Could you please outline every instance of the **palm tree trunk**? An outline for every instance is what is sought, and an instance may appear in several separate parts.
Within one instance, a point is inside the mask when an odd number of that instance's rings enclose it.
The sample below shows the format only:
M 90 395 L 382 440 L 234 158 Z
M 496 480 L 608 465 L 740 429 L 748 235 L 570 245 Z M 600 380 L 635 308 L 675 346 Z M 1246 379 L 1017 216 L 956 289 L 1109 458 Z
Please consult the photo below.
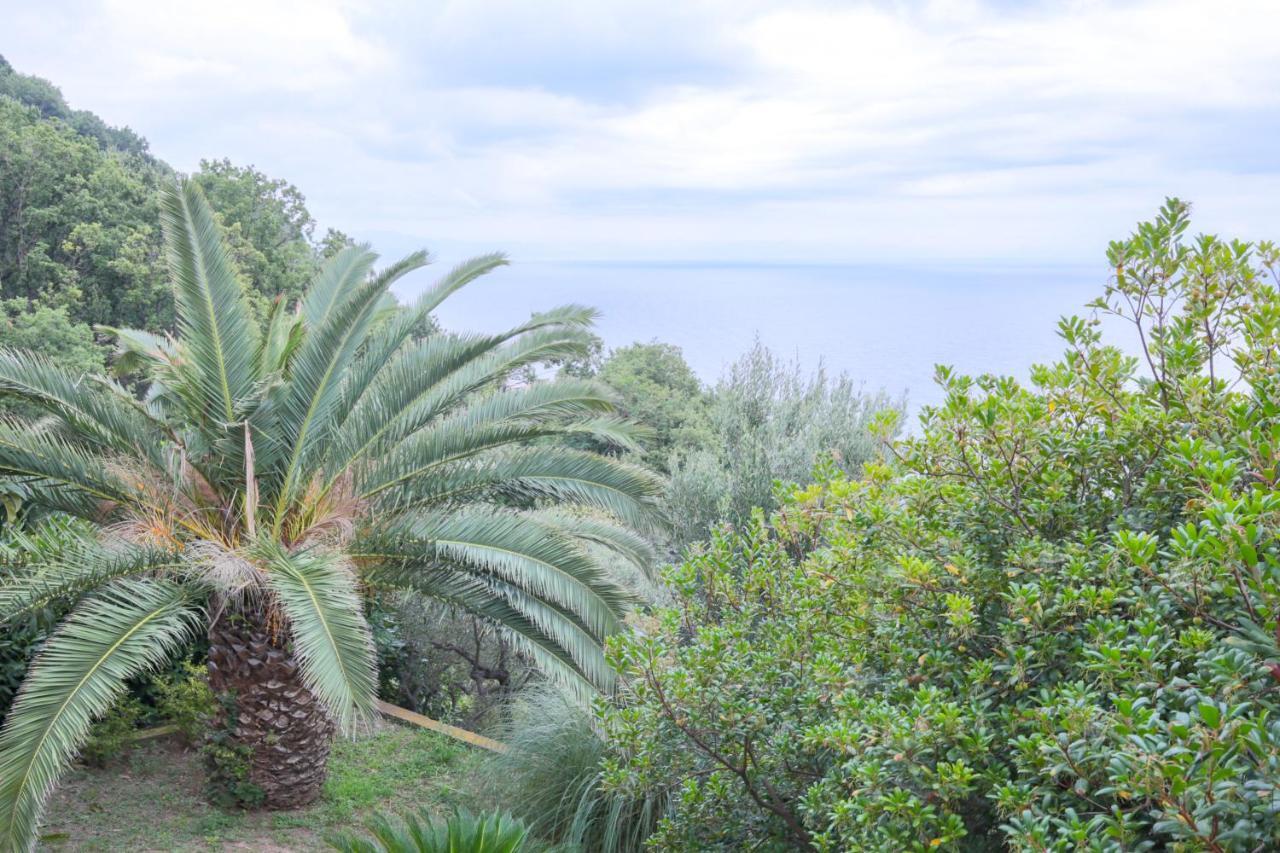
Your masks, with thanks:
M 261 807 L 269 809 L 291 809 L 311 803 L 319 794 L 327 772 L 327 761 L 335 728 L 323 707 L 302 681 L 300 664 L 293 655 L 282 618 L 254 608 L 224 612 L 209 629 L 209 684 L 219 702 L 214 734 L 244 758 L 239 780 L 214 778 L 214 785 L 247 785 L 247 790 L 261 791 L 261 797 L 234 797 L 245 804 L 258 800 Z M 211 759 L 210 772 L 226 776 L 227 767 Z

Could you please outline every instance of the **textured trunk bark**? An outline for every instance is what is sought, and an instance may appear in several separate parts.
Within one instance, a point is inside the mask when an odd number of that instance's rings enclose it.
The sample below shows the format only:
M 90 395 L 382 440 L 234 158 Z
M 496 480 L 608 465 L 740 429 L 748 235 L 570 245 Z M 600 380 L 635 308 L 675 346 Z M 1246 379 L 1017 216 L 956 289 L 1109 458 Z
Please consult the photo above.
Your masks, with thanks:
M 248 764 L 248 782 L 262 790 L 263 809 L 292 809 L 311 803 L 319 794 L 327 773 L 327 761 L 335 728 L 322 705 L 302 683 L 300 664 L 293 655 L 284 625 L 271 625 L 263 612 L 225 612 L 209 631 L 209 684 L 220 703 L 215 726 L 226 734 L 228 743 L 244 748 Z

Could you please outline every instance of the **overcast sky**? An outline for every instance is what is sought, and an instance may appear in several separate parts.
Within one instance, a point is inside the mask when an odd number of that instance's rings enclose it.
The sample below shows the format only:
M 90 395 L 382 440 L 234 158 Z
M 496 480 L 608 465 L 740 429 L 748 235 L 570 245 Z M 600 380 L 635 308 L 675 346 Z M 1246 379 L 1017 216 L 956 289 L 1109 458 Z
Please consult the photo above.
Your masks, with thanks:
M 223 0 L 190 4 L 165 0 L 0 0 L 0 50 L 19 70 L 53 79 L 72 103 L 146 135 L 158 155 L 184 170 L 213 155 L 251 164 L 300 186 L 317 218 L 392 253 L 425 243 L 446 256 L 501 247 L 526 260 L 616 260 L 754 263 L 1078 263 L 1098 261 L 1107 240 L 1122 235 L 1171 193 L 1196 202 L 1198 227 L 1246 237 L 1279 236 L 1280 2 L 954 2 L 850 3 L 555 0 L 416 2 L 409 0 Z

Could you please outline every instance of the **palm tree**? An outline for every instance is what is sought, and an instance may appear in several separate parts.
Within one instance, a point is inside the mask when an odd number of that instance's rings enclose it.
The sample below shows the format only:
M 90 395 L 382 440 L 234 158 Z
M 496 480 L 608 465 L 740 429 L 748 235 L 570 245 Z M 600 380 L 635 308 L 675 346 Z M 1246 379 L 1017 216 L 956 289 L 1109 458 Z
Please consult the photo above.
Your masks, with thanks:
M 547 312 L 499 335 L 417 334 L 443 299 L 505 261 L 499 254 L 478 258 L 451 271 L 409 309 L 397 308 L 387 287 L 427 261 L 419 252 L 375 274 L 375 257 L 364 247 L 346 248 L 327 262 L 293 310 L 277 301 L 264 321 L 256 324 L 207 204 L 197 187 L 183 182 L 161 196 L 166 248 L 179 319 L 175 338 L 117 329 L 121 366 L 149 380 L 141 402 L 111 378 L 75 376 L 25 351 L 0 350 L 0 392 L 38 406 L 47 414 L 37 422 L 0 421 L 0 473 L 22 479 L 37 505 L 94 521 L 97 535 L 38 569 L 19 570 L 0 587 L 0 625 L 57 599 L 76 605 L 35 659 L 0 735 L 0 851 L 28 847 L 49 791 L 85 739 L 89 725 L 121 695 L 125 681 L 172 656 L 201 629 L 208 633 L 210 683 L 222 700 L 231 740 L 250 754 L 250 778 L 274 809 L 307 803 L 319 792 L 334 728 L 349 730 L 374 713 L 375 655 L 361 599 L 396 590 L 437 599 L 502 628 L 549 675 L 587 691 L 611 682 L 601 640 L 618 629 L 627 599 L 596 557 L 604 546 L 644 564 L 652 558 L 639 531 L 655 523 L 659 480 L 643 469 L 574 446 L 584 437 L 626 447 L 638 436 L 637 427 L 612 415 L 611 396 L 593 381 L 514 382 L 513 378 L 540 362 L 579 355 L 587 346 L 593 311 L 572 305 Z

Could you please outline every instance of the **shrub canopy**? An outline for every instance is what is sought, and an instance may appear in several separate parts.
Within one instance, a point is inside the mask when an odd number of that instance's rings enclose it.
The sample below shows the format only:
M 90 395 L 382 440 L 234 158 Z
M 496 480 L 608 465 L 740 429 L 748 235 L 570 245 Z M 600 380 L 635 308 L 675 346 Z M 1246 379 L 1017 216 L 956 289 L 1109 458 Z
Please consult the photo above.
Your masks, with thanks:
M 923 413 L 917 436 L 897 443 L 857 481 L 831 470 L 817 485 L 793 491 L 768 522 L 763 516 L 670 573 L 678 601 L 645 631 L 612 646 L 625 687 L 601 718 L 612 745 L 605 776 L 616 791 L 667 791 L 671 812 L 651 842 L 666 848 L 815 845 L 818 849 L 1113 849 L 1262 850 L 1280 846 L 1280 646 L 1280 377 L 1280 301 L 1276 247 L 1187 236 L 1188 207 L 1174 200 L 1107 253 L 1114 274 L 1091 319 L 1063 319 L 1064 358 L 1032 369 L 1030 386 L 993 375 L 970 379 L 939 368 L 947 400 Z M 1136 356 L 1102 341 L 1106 315 L 1133 328 Z

